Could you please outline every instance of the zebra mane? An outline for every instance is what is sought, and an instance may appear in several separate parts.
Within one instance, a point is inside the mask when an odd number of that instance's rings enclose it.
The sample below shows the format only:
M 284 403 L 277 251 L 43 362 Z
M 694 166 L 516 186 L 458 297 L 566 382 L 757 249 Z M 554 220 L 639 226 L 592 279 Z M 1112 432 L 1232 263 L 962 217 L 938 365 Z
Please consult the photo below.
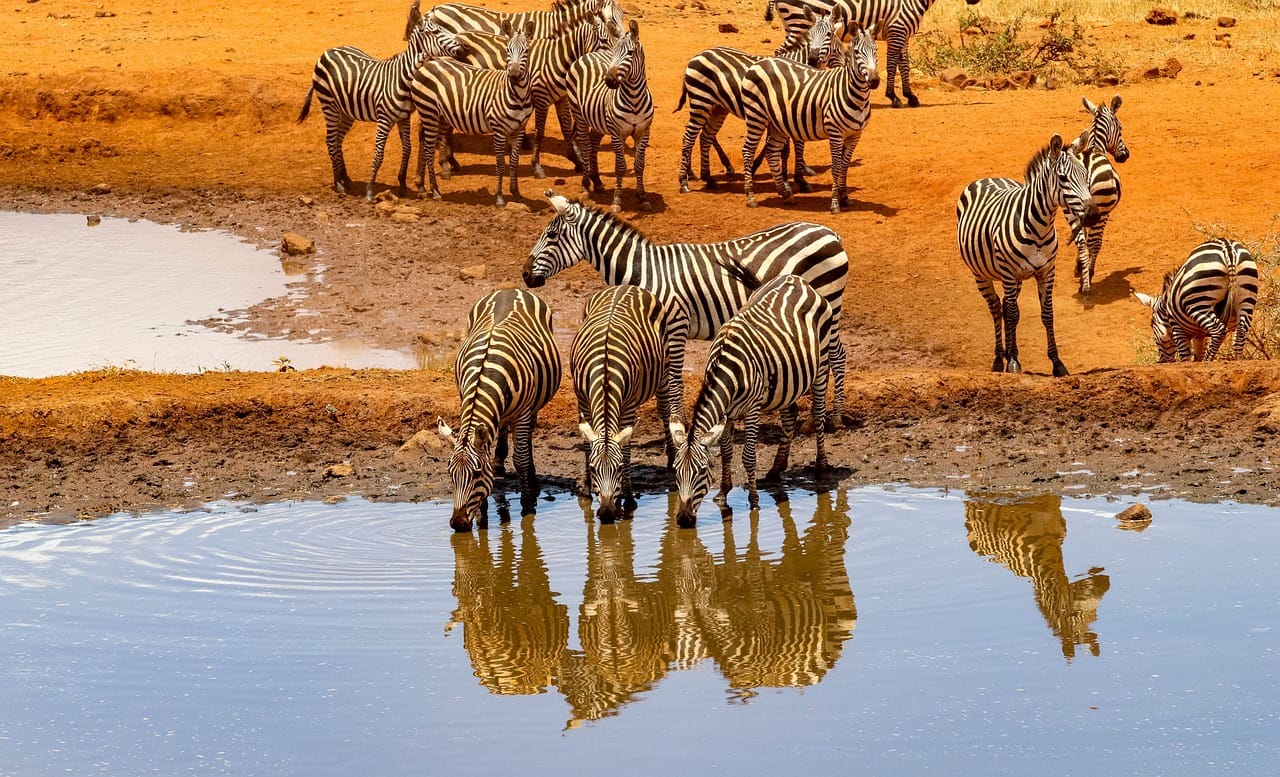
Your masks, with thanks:
M 610 222 L 629 235 L 637 238 L 647 243 L 656 245 L 655 241 L 637 226 L 620 215 L 599 206 L 594 203 L 584 199 L 574 201 L 584 210 Z
M 1034 180 L 1041 168 L 1048 164 L 1049 159 L 1052 152 L 1049 144 L 1047 144 L 1037 151 L 1027 164 L 1024 173 L 1024 183 L 1028 183 Z
M 1161 296 L 1167 296 L 1168 293 L 1172 285 L 1174 277 L 1176 273 L 1176 268 L 1175 270 L 1171 270 L 1165 273 L 1163 280 L 1162 287 Z

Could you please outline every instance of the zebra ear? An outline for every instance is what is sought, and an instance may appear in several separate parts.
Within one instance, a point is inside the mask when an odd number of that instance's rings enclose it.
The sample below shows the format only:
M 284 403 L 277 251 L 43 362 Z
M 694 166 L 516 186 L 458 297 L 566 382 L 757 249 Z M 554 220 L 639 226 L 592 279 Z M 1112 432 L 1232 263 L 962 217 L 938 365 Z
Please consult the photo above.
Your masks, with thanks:
M 1051 153 L 1058 153 L 1062 151 L 1063 147 L 1063 141 L 1060 135 L 1055 133 L 1051 138 L 1049 144 L 1049 149 Z
M 1119 94 L 1115 94 L 1111 102 L 1111 108 L 1113 113 L 1118 110 L 1121 105 L 1121 97 Z
M 1082 97 L 1082 102 L 1085 110 L 1092 114 L 1097 112 L 1098 106 L 1094 104 L 1086 97 Z
M 590 444 L 594 444 L 599 439 L 599 435 L 594 429 L 589 422 L 584 421 L 579 424 L 579 430 L 586 441 Z
M 1132 293 L 1136 300 L 1147 307 L 1154 308 L 1156 302 L 1158 298 L 1134 290 Z
M 442 437 L 452 445 L 456 445 L 456 440 L 451 429 L 443 419 L 443 418 L 437 417 L 437 430 L 441 437 Z
M 556 212 L 556 214 L 564 216 L 569 207 L 570 203 L 568 199 L 561 195 L 556 194 L 552 189 L 547 189 L 545 195 Z
M 686 429 L 682 423 L 677 421 L 669 423 L 669 431 L 672 437 L 672 441 L 676 446 L 680 446 L 684 445 L 687 439 Z
M 531 39 L 534 37 L 535 27 L 533 21 L 527 21 L 525 25 L 524 32 L 525 37 Z
M 634 432 L 634 426 L 627 426 L 620 430 L 615 437 L 615 442 L 620 446 L 624 446 L 628 444 Z
M 698 442 L 705 447 L 709 448 L 717 444 L 720 440 L 726 426 L 722 423 L 714 426 Z
M 629 22 L 628 28 L 630 33 L 634 38 L 639 39 L 639 30 L 638 21 L 633 17 Z
M 481 425 L 475 427 L 473 438 L 476 445 L 482 448 L 487 447 L 491 439 L 491 433 L 488 427 Z
M 505 37 L 510 37 L 512 33 L 512 29 L 511 25 L 510 20 L 504 18 L 501 24 L 500 29 L 501 34 Z

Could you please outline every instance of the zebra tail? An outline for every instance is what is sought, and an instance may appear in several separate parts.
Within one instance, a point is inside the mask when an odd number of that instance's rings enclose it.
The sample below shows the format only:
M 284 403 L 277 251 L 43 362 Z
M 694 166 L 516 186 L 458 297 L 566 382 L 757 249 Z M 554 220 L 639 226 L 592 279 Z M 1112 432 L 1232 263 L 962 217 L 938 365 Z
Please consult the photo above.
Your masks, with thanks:
M 682 86 L 678 104 L 672 113 L 679 112 L 683 108 L 686 102 L 687 94 L 687 85 L 682 83 Z
M 764 15 L 764 19 L 767 23 L 773 21 L 774 11 L 774 0 L 767 0 L 766 7 Z
M 299 116 L 297 120 L 299 124 L 306 120 L 309 114 L 310 107 L 315 88 L 314 89 L 314 83 L 307 93 Z

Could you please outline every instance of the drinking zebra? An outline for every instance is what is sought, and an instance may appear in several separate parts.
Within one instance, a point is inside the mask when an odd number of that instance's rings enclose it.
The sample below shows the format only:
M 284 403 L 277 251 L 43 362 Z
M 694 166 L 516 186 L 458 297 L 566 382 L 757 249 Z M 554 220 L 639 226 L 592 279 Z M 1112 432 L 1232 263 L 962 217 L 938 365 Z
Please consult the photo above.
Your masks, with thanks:
M 475 304 L 469 316 L 467 334 L 461 344 L 455 364 L 455 375 L 461 401 L 459 428 L 456 435 L 443 419 L 438 419 L 438 432 L 453 446 L 448 467 L 454 490 L 454 505 L 450 524 L 455 531 L 468 532 L 478 517 L 479 528 L 487 528 L 487 499 L 492 490 L 495 466 L 501 471 L 506 457 L 508 432 L 515 432 L 514 460 L 520 483 L 522 513 L 534 513 L 539 486 L 532 451 L 532 435 L 538 412 L 551 400 L 561 382 L 561 365 L 552 330 L 550 308 L 532 292 L 509 289 L 488 293 Z
M 410 121 L 411 107 L 409 92 L 414 72 L 425 57 L 463 56 L 466 50 L 450 32 L 420 14 L 416 0 L 411 7 L 405 34 L 408 44 L 406 50 L 389 59 L 377 60 L 353 46 L 328 49 L 319 58 L 314 68 L 312 85 L 308 91 L 297 122 L 301 123 L 308 117 L 313 94 L 317 97 L 326 120 L 326 144 L 332 167 L 335 191 L 344 195 L 352 184 L 346 168 L 343 152 L 343 141 L 356 120 L 377 123 L 371 175 L 366 190 L 366 199 L 372 199 L 375 182 L 383 159 L 386 141 L 392 126 L 397 126 L 402 148 L 402 157 L 398 177 L 400 189 L 405 191 L 410 152 Z
M 743 148 L 744 184 L 748 207 L 756 207 L 750 166 L 761 138 L 767 132 L 764 152 L 779 193 L 787 203 L 792 201 L 792 190 L 781 170 L 781 154 L 788 138 L 794 141 L 829 139 L 832 160 L 831 213 L 838 214 L 841 206 L 848 206 L 847 173 L 857 144 L 870 117 L 870 90 L 878 84 L 875 40 L 868 31 L 853 24 L 853 43 L 844 51 L 841 66 L 826 70 L 815 70 L 785 59 L 766 58 L 750 66 L 742 77 L 742 99 L 747 130 Z M 842 21 L 837 14 L 832 24 L 839 28 Z M 801 169 L 796 167 L 797 184 L 802 181 Z
M 605 191 L 598 169 L 598 153 L 601 137 L 610 136 L 615 158 L 615 184 L 612 207 L 615 212 L 621 209 L 623 175 L 625 171 L 624 142 L 627 137 L 633 137 L 636 190 L 641 209 L 651 210 L 644 184 L 645 157 L 654 110 L 654 103 L 648 86 L 644 50 L 639 40 L 639 24 L 633 18 L 629 23 L 627 33 L 619 37 L 609 50 L 593 52 L 574 63 L 569 74 L 567 95 L 572 109 L 576 146 L 584 161 L 583 189 L 588 191 L 592 184 L 596 193 Z
M 681 192 L 688 193 L 692 162 L 691 158 L 694 141 L 699 139 L 701 175 L 707 189 L 717 189 L 717 184 L 710 172 L 709 150 L 715 149 L 727 175 L 733 175 L 734 168 L 730 158 L 718 141 L 718 134 L 729 114 L 743 118 L 741 79 L 747 68 L 765 57 L 722 46 L 702 51 L 691 59 L 685 69 L 677 112 L 688 102 L 689 117 L 684 131 L 679 179 Z M 811 20 L 806 37 L 789 31 L 786 39 L 773 55 L 817 67 L 829 64 L 828 60 L 838 44 L 833 38 L 830 17 L 825 14 L 815 20 Z M 797 167 L 807 175 L 814 174 L 803 162 L 803 142 L 796 142 Z
M 441 26 L 453 32 L 476 31 L 501 35 L 504 23 L 509 24 L 512 29 L 524 29 L 528 23 L 534 25 L 529 38 L 546 38 L 553 37 L 600 12 L 603 6 L 616 0 L 580 0 L 553 4 L 552 9 L 507 13 L 464 3 L 443 3 L 435 6 L 427 13 Z
M 630 470 L 630 445 L 639 406 L 656 395 L 670 465 L 675 451 L 667 430 L 672 402 L 683 403 L 682 375 L 673 369 L 668 346 L 677 342 L 681 348 L 687 339 L 689 320 L 682 306 L 664 304 L 650 292 L 637 286 L 613 286 L 594 294 L 585 305 L 583 323 L 573 341 L 570 361 L 580 421 L 579 428 L 588 445 L 585 474 L 585 497 L 598 492 L 600 503 L 598 515 L 602 522 L 611 523 L 624 511 L 628 515 L 635 509 Z M 623 499 L 620 509 L 617 497 L 620 489 Z
M 504 21 L 504 33 L 507 37 L 507 64 L 504 71 L 481 70 L 455 61 L 430 60 L 417 70 L 411 88 L 413 105 L 420 115 L 420 143 L 417 176 L 418 190 L 424 190 L 424 174 L 430 172 L 430 195 L 438 200 L 441 196 L 437 183 L 434 160 L 442 128 L 450 128 L 472 134 L 491 135 L 496 159 L 495 205 L 503 207 L 502 183 L 509 166 L 511 196 L 518 198 L 518 159 L 523 131 L 532 110 L 527 55 L 532 23 L 526 23 L 524 30 L 514 30 Z
M 753 500 L 756 488 L 756 450 L 760 412 L 781 409 L 782 438 L 766 480 L 776 480 L 787 467 L 799 410 L 798 400 L 806 394 L 811 396 L 817 451 L 814 469 L 822 472 L 827 466 L 824 442 L 826 390 L 830 365 L 838 340 L 835 318 L 827 301 L 802 278 L 790 275 L 776 277 L 759 288 L 739 313 L 724 325 L 711 344 L 704 383 L 695 402 L 688 429 L 675 420 L 670 428 L 676 446 L 675 471 L 678 495 L 677 524 L 683 527 L 695 525 L 697 510 L 709 487 L 709 447 L 719 444 L 721 457 L 721 496 L 731 489 L 732 423 L 740 418 L 746 422 L 742 461 Z
M 1040 149 L 1026 165 L 1024 184 L 1009 178 L 984 178 L 967 185 L 957 201 L 957 233 L 960 256 L 974 276 L 994 322 L 995 347 L 992 371 L 1021 372 L 1015 331 L 1019 320 L 1018 297 L 1024 280 L 1035 277 L 1048 344 L 1048 354 L 1055 378 L 1069 374 L 1060 360 L 1054 335 L 1052 297 L 1057 249 L 1055 218 L 1059 207 L 1072 211 L 1081 223 L 1092 224 L 1098 216 L 1090 194 L 1087 167 L 1092 151 L 1084 148 L 1082 157 L 1068 151 L 1056 133 L 1045 148 Z M 995 293 L 994 282 L 1003 284 L 1003 300 Z
M 1091 124 L 1070 146 L 1074 154 L 1087 147 L 1092 150 L 1088 167 L 1090 189 L 1094 202 L 1098 209 L 1098 220 L 1089 227 L 1078 222 L 1069 209 L 1065 214 L 1078 250 L 1075 273 L 1080 280 L 1080 292 L 1086 299 L 1090 298 L 1092 282 L 1107 220 L 1120 201 L 1121 189 L 1119 177 L 1111 160 L 1112 156 L 1118 164 L 1129 159 L 1129 151 L 1122 137 L 1121 126 L 1116 113 L 1121 104 L 1121 97 L 1117 93 L 1109 104 L 1094 105 L 1086 97 L 1082 98 L 1084 106 L 1093 116 Z
M 895 90 L 895 75 L 901 75 L 902 91 L 909 107 L 917 107 L 920 103 L 910 86 L 909 43 L 934 0 L 769 0 L 765 12 L 765 21 L 772 21 L 774 10 L 780 15 L 784 29 L 799 23 L 805 6 L 817 12 L 842 13 L 844 17 L 865 27 L 874 27 L 886 41 L 886 95 L 894 108 L 904 107 Z M 968 5 L 976 5 L 980 0 L 965 0 Z
M 1160 362 L 1198 360 L 1213 361 L 1229 330 L 1234 329 L 1233 357 L 1240 359 L 1247 338 L 1258 293 L 1259 275 L 1257 263 L 1245 246 L 1233 240 L 1219 238 L 1206 241 L 1195 247 L 1182 265 L 1165 276 L 1161 294 L 1154 297 L 1135 291 L 1135 298 L 1152 309 L 1151 324 Z M 1204 339 L 1210 339 L 1206 349 Z
M 546 194 L 556 213 L 536 242 L 523 269 L 523 280 L 530 289 L 544 285 L 548 278 L 583 261 L 591 263 L 609 286 L 634 285 L 647 289 L 665 302 L 680 304 L 689 316 L 689 339 L 710 340 L 745 304 L 753 291 L 777 276 L 795 275 L 804 279 L 828 301 L 838 331 L 849 262 L 838 233 L 825 226 L 806 222 L 783 223 L 742 237 L 716 243 L 653 243 L 636 227 L 616 215 L 579 202 L 572 202 L 548 189 Z M 837 355 L 832 364 L 835 380 L 834 412 L 837 425 L 843 423 L 845 362 L 845 350 L 837 337 Z M 680 375 L 683 367 L 684 347 L 671 343 L 672 371 Z M 683 417 L 682 407 L 671 411 Z

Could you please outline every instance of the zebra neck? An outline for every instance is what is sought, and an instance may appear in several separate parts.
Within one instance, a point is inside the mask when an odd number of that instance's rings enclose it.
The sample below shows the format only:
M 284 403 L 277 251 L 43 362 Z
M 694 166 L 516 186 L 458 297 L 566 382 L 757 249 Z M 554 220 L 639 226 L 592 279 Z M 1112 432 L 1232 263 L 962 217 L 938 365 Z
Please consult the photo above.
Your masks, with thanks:
M 1019 211 L 1034 218 L 1036 223 L 1044 225 L 1042 237 L 1055 232 L 1054 217 L 1061 206 L 1061 193 L 1056 185 L 1054 172 L 1049 161 L 1045 158 L 1028 177 L 1025 184 L 1018 193 Z
M 646 268 L 651 268 L 661 257 L 657 246 L 651 242 L 635 228 L 611 215 L 593 210 L 583 210 L 589 221 L 584 227 L 587 234 L 584 240 L 588 261 L 596 268 L 608 285 L 633 285 L 646 286 L 641 282 Z

